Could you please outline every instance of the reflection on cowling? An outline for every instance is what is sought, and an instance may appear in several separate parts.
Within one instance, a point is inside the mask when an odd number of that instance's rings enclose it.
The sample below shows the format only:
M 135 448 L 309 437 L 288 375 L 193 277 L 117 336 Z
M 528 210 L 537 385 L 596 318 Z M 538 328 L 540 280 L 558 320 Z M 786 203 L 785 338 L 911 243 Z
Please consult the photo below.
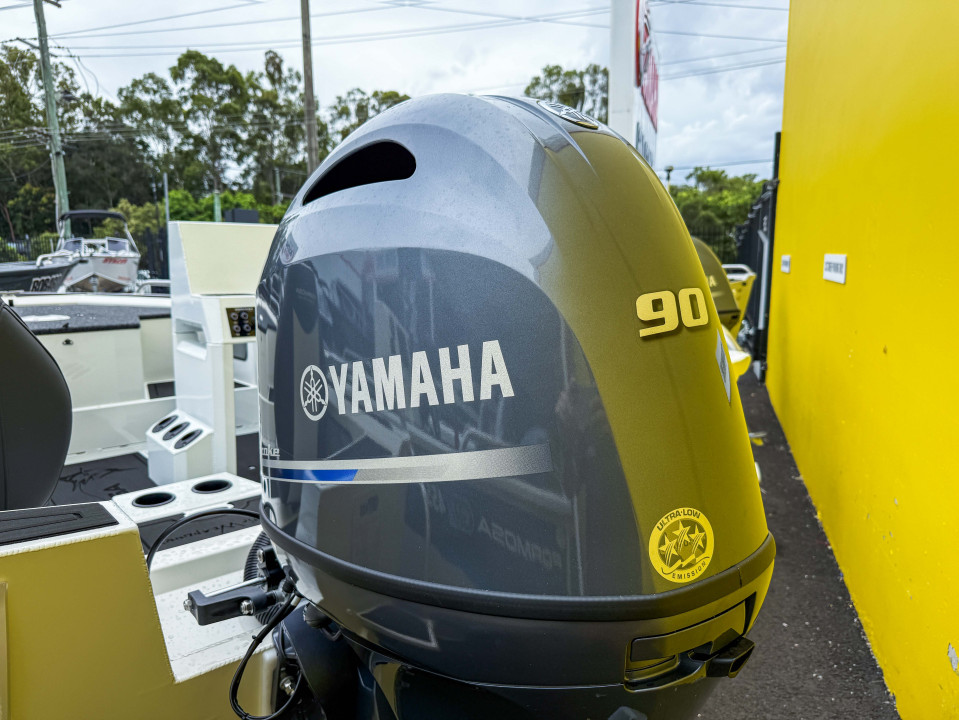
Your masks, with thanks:
M 472 589 L 553 595 L 617 595 L 644 592 L 640 540 L 623 544 L 622 528 L 634 527 L 633 507 L 601 401 L 582 349 L 556 308 L 532 281 L 503 265 L 473 255 L 441 250 L 385 249 L 324 255 L 285 267 L 260 286 L 260 367 L 274 384 L 260 399 L 265 502 L 276 514 L 275 523 L 302 542 L 334 558 L 395 576 Z

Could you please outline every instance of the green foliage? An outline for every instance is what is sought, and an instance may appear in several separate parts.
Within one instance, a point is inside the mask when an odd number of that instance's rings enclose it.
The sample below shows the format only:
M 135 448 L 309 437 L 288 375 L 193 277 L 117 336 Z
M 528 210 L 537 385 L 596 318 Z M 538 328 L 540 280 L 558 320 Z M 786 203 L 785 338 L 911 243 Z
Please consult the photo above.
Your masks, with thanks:
M 583 70 L 565 70 L 559 65 L 546 65 L 538 76 L 534 77 L 524 91 L 525 96 L 558 102 L 581 111 L 604 123 L 608 122 L 608 69 L 596 64 L 590 64 Z
M 213 194 L 197 198 L 182 189 L 170 190 L 170 208 L 171 220 L 198 221 L 214 221 L 214 201 Z M 278 223 L 288 207 L 288 201 L 276 205 L 265 203 L 257 203 L 255 197 L 252 193 L 224 191 L 220 196 L 221 206 L 222 211 L 237 208 L 258 210 L 260 214 L 260 222 L 271 223 Z
M 131 235 L 134 239 L 141 254 L 146 252 L 145 238 L 148 233 L 153 237 L 157 236 L 159 228 L 163 226 L 163 206 L 159 203 L 147 203 L 137 206 L 124 198 L 120 200 L 116 206 L 111 209 L 124 215 Z M 94 229 L 94 237 L 125 237 L 122 221 L 109 218 Z
M 56 226 L 55 209 L 55 196 L 52 187 L 44 187 L 26 183 L 18 188 L 16 194 L 9 198 L 7 202 L 7 210 L 12 224 L 20 230 L 20 236 L 35 236 Z
M 704 167 L 697 167 L 685 177 L 693 182 L 683 185 L 670 185 L 670 192 L 688 226 L 706 228 L 730 228 L 745 221 L 751 205 L 761 192 L 764 180 L 756 180 L 756 175 L 730 176 L 723 170 Z
M 372 117 L 400 103 L 410 99 L 409 96 L 395 91 L 374 91 L 371 96 L 358 88 L 353 88 L 344 96 L 338 96 L 334 104 L 328 111 L 330 119 L 329 126 L 337 142 L 341 142 L 351 133 Z M 328 154 L 323 151 L 322 155 Z
M 271 50 L 265 53 L 263 71 L 247 73 L 192 49 L 182 54 L 167 73 L 146 73 L 118 90 L 116 104 L 81 90 L 74 72 L 64 64 L 54 63 L 54 83 L 61 96 L 58 111 L 66 159 L 67 180 L 71 208 L 112 208 L 125 214 L 135 240 L 158 231 L 157 209 L 158 183 L 164 171 L 170 176 L 171 218 L 181 220 L 213 220 L 213 193 L 219 190 L 222 210 L 239 207 L 259 210 L 261 222 L 278 222 L 306 175 L 302 77 Z M 0 261 L 8 251 L 7 243 L 54 230 L 56 218 L 40 67 L 35 51 L 12 45 L 0 45 Z M 376 91 L 370 94 L 355 88 L 320 115 L 319 130 L 321 160 L 339 142 L 366 120 L 409 97 L 396 91 Z M 121 233 L 119 222 L 101 225 L 98 233 Z
M 693 182 L 682 185 L 670 185 L 670 193 L 691 233 L 710 245 L 723 262 L 733 261 L 736 251 L 731 232 L 735 226 L 745 222 L 751 205 L 761 192 L 764 181 L 756 179 L 756 175 L 730 176 L 723 170 L 697 166 L 685 179 Z
M 8 240 L 21 240 L 45 230 L 52 231 L 55 227 L 51 165 L 47 145 L 46 115 L 38 56 L 32 51 L 5 44 L 0 49 L 0 237 Z M 149 159 L 142 144 L 134 138 L 126 137 L 118 126 L 119 118 L 116 107 L 104 99 L 82 92 L 72 69 L 54 62 L 54 84 L 61 97 L 70 97 L 58 104 L 58 117 L 62 133 L 71 203 L 73 207 L 108 207 L 124 196 L 135 202 L 144 202 L 149 196 Z

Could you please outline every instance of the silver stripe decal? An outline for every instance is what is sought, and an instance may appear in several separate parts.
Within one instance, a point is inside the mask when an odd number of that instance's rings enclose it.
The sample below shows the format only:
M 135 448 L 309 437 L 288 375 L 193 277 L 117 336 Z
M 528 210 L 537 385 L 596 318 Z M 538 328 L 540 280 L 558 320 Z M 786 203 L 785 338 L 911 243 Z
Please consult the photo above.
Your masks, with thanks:
M 349 483 L 403 483 L 475 480 L 518 476 L 548 472 L 553 469 L 548 443 L 544 444 L 497 449 L 416 456 L 365 459 L 296 461 L 262 460 L 264 470 L 269 477 L 267 469 L 315 471 L 356 470 L 356 477 Z M 299 482 L 312 484 L 323 483 L 319 480 L 298 480 L 270 477 L 273 482 Z

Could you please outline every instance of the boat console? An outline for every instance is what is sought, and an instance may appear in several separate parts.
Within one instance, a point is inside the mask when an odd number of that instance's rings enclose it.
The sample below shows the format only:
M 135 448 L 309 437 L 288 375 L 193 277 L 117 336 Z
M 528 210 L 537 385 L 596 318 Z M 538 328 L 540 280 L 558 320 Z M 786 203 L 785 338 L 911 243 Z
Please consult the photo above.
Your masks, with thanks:
M 175 409 L 158 418 L 146 434 L 150 478 L 159 485 L 217 472 L 237 473 L 236 446 L 238 435 L 257 432 L 255 332 L 253 315 L 254 293 L 276 226 L 259 224 L 220 224 L 176 222 L 170 226 L 171 289 L 174 381 L 177 392 Z

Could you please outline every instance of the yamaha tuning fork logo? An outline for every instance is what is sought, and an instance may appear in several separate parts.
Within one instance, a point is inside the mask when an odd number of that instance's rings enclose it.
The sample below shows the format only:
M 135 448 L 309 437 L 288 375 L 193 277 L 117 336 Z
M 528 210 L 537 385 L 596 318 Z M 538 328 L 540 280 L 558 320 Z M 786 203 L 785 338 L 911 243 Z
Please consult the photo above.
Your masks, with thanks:
M 314 365 L 307 365 L 302 374 L 300 384 L 300 402 L 304 412 L 310 420 L 317 421 L 325 414 L 328 406 L 328 386 L 322 370 Z
M 581 127 L 589 129 L 598 129 L 598 123 L 589 116 L 580 111 L 565 105 L 556 102 L 544 100 L 539 100 L 538 104 L 547 111 L 569 122 Z

